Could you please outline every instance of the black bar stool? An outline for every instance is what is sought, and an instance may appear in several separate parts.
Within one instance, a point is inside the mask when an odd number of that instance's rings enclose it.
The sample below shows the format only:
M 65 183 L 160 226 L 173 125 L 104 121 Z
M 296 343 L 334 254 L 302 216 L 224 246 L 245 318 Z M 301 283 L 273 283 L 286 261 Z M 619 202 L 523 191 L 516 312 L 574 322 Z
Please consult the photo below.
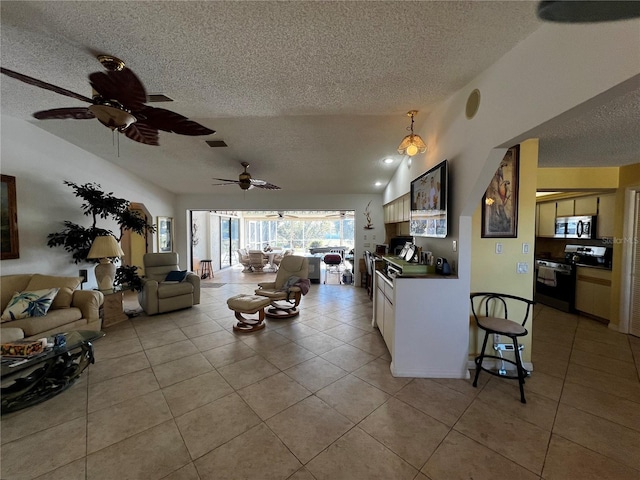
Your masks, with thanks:
M 518 337 L 526 336 L 528 332 L 524 326 L 529 316 L 531 306 L 535 303 L 531 300 L 513 295 L 487 292 L 477 292 L 470 295 L 472 312 L 478 327 L 485 331 L 484 339 L 480 355 L 475 358 L 476 370 L 473 384 L 476 388 L 480 371 L 483 370 L 493 375 L 510 379 L 518 379 L 519 383 L 521 402 L 526 403 L 524 388 L 525 378 L 529 373 L 522 364 L 521 353 L 522 346 L 518 344 Z M 494 343 L 493 350 L 498 351 L 499 355 L 485 355 L 485 349 L 490 334 L 504 335 L 513 341 L 513 352 L 515 356 L 515 361 L 502 357 L 502 350 L 511 351 L 511 345 Z M 510 363 L 516 366 L 517 375 L 508 375 L 504 367 L 497 370 L 484 367 L 483 362 L 486 357 Z M 524 310 L 524 318 L 521 323 L 508 319 L 507 300 L 510 300 L 511 306 L 515 307 L 519 302 Z M 484 309 L 484 315 L 478 315 L 478 312 L 482 313 Z M 499 317 L 502 312 L 504 318 Z
M 213 278 L 212 265 L 212 260 L 210 259 L 200 260 L 201 271 L 202 269 L 201 279 L 206 279 L 210 277 Z

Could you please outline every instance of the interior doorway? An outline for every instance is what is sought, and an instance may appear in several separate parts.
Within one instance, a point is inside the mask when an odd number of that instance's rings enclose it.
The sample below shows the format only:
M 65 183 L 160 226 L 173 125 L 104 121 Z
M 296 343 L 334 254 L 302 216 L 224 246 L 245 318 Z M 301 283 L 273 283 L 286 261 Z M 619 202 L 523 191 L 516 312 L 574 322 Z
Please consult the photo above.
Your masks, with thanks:
M 320 250 L 324 247 L 341 247 L 352 260 L 355 243 L 355 210 L 327 211 L 205 211 L 195 210 L 190 212 L 192 269 L 198 273 L 200 260 L 211 259 L 214 271 L 239 265 L 238 249 L 256 250 L 281 249 L 290 251 L 297 255 L 313 255 L 312 250 Z
M 121 261 L 123 265 L 129 265 L 138 267 L 137 271 L 140 276 L 144 275 L 143 255 L 149 251 L 149 241 L 147 233 L 141 235 L 126 229 L 123 233 L 121 240 L 121 246 L 125 255 Z M 144 218 L 148 224 L 151 217 L 152 218 L 145 206 L 139 203 L 131 203 L 129 209 Z

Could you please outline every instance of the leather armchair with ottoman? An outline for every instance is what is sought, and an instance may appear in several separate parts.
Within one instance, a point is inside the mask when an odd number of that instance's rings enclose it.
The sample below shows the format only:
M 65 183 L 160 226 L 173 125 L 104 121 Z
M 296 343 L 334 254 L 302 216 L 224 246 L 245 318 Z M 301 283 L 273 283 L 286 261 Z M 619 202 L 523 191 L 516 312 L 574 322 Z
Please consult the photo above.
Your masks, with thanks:
M 258 283 L 259 288 L 255 292 L 256 295 L 266 297 L 271 300 L 271 308 L 267 309 L 266 316 L 270 318 L 289 318 L 299 314 L 298 306 L 300 302 L 302 295 L 307 293 L 310 286 L 308 275 L 309 263 L 306 257 L 290 255 L 283 257 L 274 282 L 266 282 Z
M 178 264 L 178 253 L 173 252 L 169 253 L 147 253 L 143 257 L 145 276 L 142 280 L 143 286 L 138 295 L 139 302 L 143 310 L 149 315 L 153 315 L 191 307 L 200 303 L 200 277 L 193 272 L 181 271 Z

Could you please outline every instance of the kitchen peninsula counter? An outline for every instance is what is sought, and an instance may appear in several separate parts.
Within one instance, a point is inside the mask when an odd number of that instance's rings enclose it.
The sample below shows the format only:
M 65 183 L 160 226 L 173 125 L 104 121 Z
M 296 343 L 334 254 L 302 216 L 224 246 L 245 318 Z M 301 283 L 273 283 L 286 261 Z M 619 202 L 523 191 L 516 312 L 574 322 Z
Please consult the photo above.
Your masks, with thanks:
M 374 303 L 372 325 L 380 330 L 392 358 L 390 369 L 394 377 L 441 378 L 470 378 L 467 367 L 469 319 L 467 315 L 452 314 L 452 308 L 446 304 L 444 292 L 452 288 L 458 288 L 457 276 L 445 276 L 434 274 L 402 274 L 391 278 L 382 271 L 376 271 L 374 277 Z

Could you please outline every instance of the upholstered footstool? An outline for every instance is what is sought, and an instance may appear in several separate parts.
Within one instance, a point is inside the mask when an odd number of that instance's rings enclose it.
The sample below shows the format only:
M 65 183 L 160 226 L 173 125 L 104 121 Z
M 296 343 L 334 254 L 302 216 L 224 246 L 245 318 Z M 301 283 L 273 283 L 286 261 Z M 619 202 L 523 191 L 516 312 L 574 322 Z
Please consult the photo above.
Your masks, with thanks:
M 265 308 L 270 305 L 271 299 L 261 296 L 240 294 L 232 297 L 227 300 L 228 308 L 234 311 L 238 323 L 232 327 L 234 331 L 243 332 L 247 333 L 256 331 L 264 328 Z M 258 318 L 253 319 L 244 317 L 242 314 L 254 314 L 258 313 Z

